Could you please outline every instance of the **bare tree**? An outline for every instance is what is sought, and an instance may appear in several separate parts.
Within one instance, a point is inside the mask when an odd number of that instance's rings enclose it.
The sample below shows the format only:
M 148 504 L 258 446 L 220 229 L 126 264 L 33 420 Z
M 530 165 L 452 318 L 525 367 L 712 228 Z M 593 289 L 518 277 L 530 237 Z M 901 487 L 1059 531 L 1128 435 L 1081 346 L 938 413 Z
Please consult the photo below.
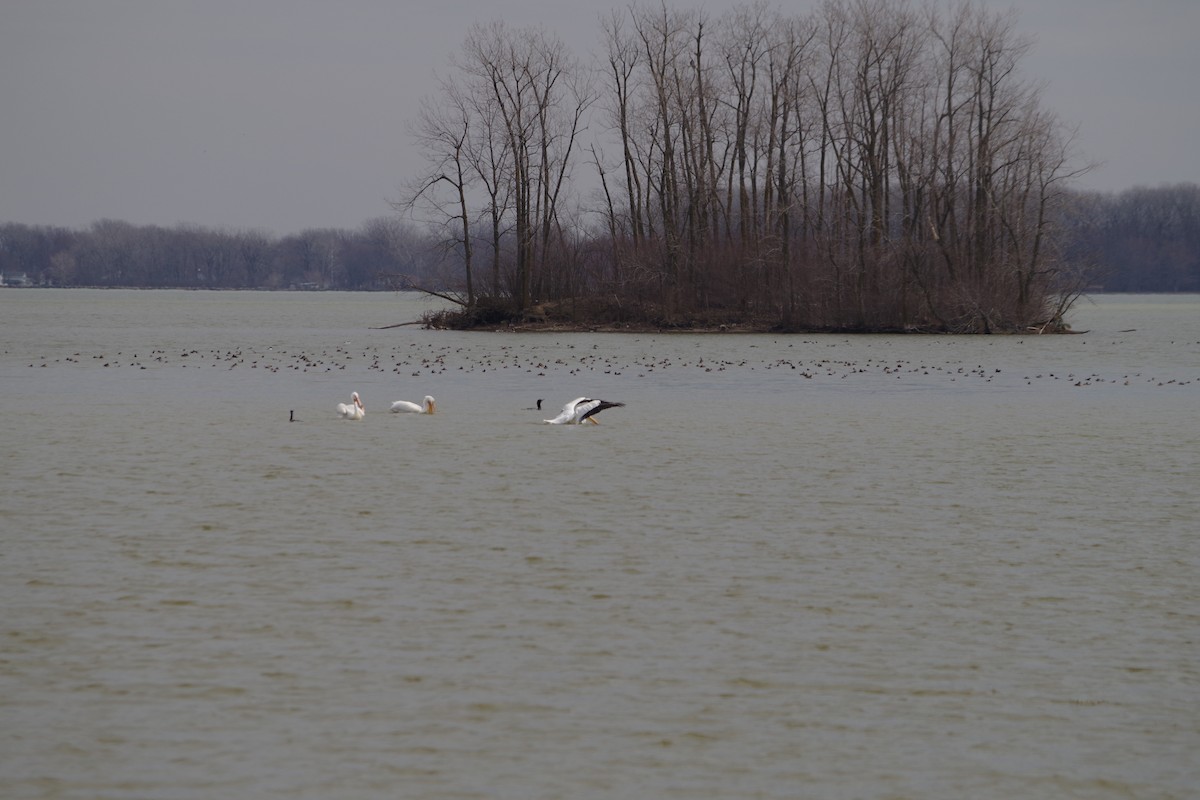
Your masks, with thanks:
M 522 311 L 531 305 L 535 274 L 546 269 L 545 257 L 556 228 L 558 205 L 567 179 L 584 113 L 593 99 L 579 66 L 560 40 L 539 29 L 512 30 L 499 21 L 488 25 L 474 25 L 467 36 L 459 65 L 477 98 L 486 97 L 503 138 L 503 149 L 496 152 L 504 157 L 511 190 L 515 252 L 515 283 L 513 295 L 516 308 Z
M 623 196 L 627 205 L 626 209 L 625 224 L 618 224 L 614 203 L 608 203 L 610 230 L 615 240 L 618 235 L 628 235 L 635 254 L 646 235 L 645 212 L 643 205 L 643 184 L 634 129 L 636 123 L 635 108 L 636 76 L 641 68 L 642 60 L 636 37 L 630 34 L 625 26 L 624 15 L 620 12 L 613 12 L 601 21 L 606 53 L 605 73 L 611 82 L 610 88 L 612 99 L 609 111 L 612 129 L 616 131 L 620 142 L 621 158 L 621 171 L 624 181 Z M 614 275 L 620 280 L 620 250 L 614 252 Z M 597 157 L 597 169 L 602 172 L 603 168 Z
M 423 98 L 412 136 L 425 154 L 428 169 L 411 182 L 404 198 L 392 206 L 406 214 L 421 205 L 432 213 L 436 224 L 448 232 L 443 241 L 446 247 L 459 249 L 464 267 L 465 297 L 442 295 L 471 309 L 475 306 L 473 246 L 472 241 L 472 215 L 468 201 L 472 172 L 471 134 L 475 108 L 467 93 L 454 80 L 442 81 L 440 96 Z M 412 284 L 409 278 L 401 280 L 402 284 Z

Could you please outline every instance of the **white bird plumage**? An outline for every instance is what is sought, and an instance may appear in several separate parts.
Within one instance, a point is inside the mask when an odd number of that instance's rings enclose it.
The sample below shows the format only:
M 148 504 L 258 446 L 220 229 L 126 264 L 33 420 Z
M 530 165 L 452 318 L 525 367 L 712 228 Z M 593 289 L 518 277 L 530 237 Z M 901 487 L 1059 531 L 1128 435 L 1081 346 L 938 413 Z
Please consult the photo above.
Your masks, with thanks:
M 436 402 L 434 397 L 426 395 L 421 405 L 408 401 L 394 401 L 389 409 L 393 413 L 419 413 L 432 414 L 436 413 Z
M 581 424 L 587 420 L 598 425 L 598 420 L 594 418 L 600 412 L 608 408 L 625 406 L 623 402 L 613 402 L 581 397 L 570 401 L 564 405 L 559 415 L 552 419 L 543 420 L 545 424 L 564 425 Z
M 352 392 L 351 399 L 351 403 L 339 403 L 337 406 L 337 412 L 341 418 L 351 420 L 360 420 L 364 418 L 365 414 L 365 409 L 357 392 Z

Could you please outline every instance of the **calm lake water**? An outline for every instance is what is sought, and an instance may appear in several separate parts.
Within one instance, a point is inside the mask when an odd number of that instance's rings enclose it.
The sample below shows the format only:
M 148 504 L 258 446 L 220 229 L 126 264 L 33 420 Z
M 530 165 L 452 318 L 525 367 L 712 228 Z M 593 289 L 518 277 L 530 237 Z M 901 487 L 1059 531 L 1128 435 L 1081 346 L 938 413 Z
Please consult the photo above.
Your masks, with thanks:
M 1194 798 L 1200 795 L 1200 297 L 1102 296 L 1075 308 L 1076 336 L 941 337 L 937 336 L 462 334 L 389 326 L 418 318 L 425 301 L 395 294 L 152 292 L 0 289 L 0 408 L 7 422 L 0 437 L 0 796 L 14 798 L 500 798 L 507 800 L 618 798 Z M 543 426 L 565 401 L 582 394 L 626 403 L 588 427 Z M 387 414 L 391 400 L 437 397 L 434 416 Z M 367 418 L 343 422 L 333 410 L 357 390 Z

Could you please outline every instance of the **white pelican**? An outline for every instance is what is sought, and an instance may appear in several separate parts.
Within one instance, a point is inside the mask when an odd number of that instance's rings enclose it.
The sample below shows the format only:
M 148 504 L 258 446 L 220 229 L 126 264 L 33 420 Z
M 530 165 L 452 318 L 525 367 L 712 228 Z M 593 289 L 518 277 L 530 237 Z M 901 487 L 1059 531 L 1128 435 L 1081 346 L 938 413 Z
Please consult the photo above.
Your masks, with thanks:
M 425 396 L 421 405 L 407 401 L 394 401 L 389 410 L 393 413 L 417 413 L 434 414 L 436 411 L 436 405 L 435 398 L 429 395 Z
M 340 403 L 337 406 L 337 412 L 341 418 L 351 420 L 360 420 L 364 418 L 365 414 L 365 409 L 357 392 L 352 392 L 350 404 Z
M 558 416 L 553 419 L 542 420 L 547 424 L 561 425 L 566 424 L 581 424 L 586 420 L 598 425 L 595 415 L 608 408 L 625 406 L 624 402 L 612 402 L 596 399 L 590 399 L 583 396 L 566 403 Z

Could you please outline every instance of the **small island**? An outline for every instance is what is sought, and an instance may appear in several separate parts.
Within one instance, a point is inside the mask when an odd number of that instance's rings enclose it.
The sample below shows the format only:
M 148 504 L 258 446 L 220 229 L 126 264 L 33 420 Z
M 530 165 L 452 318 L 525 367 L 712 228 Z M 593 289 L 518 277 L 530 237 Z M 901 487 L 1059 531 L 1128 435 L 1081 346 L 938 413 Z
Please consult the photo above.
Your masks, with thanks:
M 837 0 L 800 13 L 748 3 L 719 16 L 662 5 L 631 6 L 600 19 L 596 61 L 583 61 L 545 29 L 514 29 L 500 21 L 472 26 L 438 93 L 426 98 L 413 133 L 429 167 L 411 180 L 397 208 L 441 231 L 452 271 L 434 292 L 457 307 L 427 315 L 427 327 L 490 330 L 658 330 L 1001 333 L 1065 331 L 1064 314 L 1085 287 L 1082 268 L 1064 252 L 1058 233 L 1070 179 L 1084 171 L 1072 162 L 1070 133 L 1040 101 L 1038 86 L 1018 68 L 1030 45 L 1017 34 L 1015 18 L 971 3 L 922 8 L 897 0 L 868 4 Z M 397 287 L 420 289 L 429 284 L 396 276 Z

